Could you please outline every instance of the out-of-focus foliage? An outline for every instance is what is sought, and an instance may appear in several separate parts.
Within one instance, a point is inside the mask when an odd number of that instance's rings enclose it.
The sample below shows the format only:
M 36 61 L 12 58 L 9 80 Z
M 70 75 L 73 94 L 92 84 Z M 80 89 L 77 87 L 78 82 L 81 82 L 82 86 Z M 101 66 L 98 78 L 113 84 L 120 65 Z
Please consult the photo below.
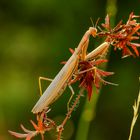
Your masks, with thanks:
M 39 76 L 43 76 L 53 78 L 61 68 L 62 66 L 60 62 L 68 59 L 71 54 L 69 53 L 68 48 L 75 48 L 85 31 L 91 26 L 90 18 L 92 16 L 94 23 L 99 16 L 102 23 L 106 14 L 106 1 L 98 0 L 74 1 L 38 0 L 1 0 L 0 3 L 0 131 L 0 140 L 12 140 L 16 139 L 9 135 L 7 130 L 10 129 L 18 131 L 20 123 L 24 123 L 25 126 L 31 128 L 30 124 L 28 120 L 33 119 L 35 120 L 35 116 L 31 113 L 31 109 L 39 98 L 38 79 Z M 97 111 L 95 119 L 90 125 L 90 130 L 88 136 L 88 140 L 119 140 L 117 139 L 126 140 L 128 137 L 129 129 L 133 111 L 132 107 L 134 100 L 137 96 L 139 87 L 138 80 L 140 73 L 140 65 L 139 58 L 130 58 L 120 59 L 120 52 L 116 53 L 112 52 L 111 55 L 107 70 L 115 72 L 115 75 L 108 79 L 120 85 L 118 87 L 108 86 L 104 87 L 100 96 L 97 107 Z M 140 1 L 136 0 L 127 0 L 123 1 L 117 1 L 117 8 L 116 23 L 122 19 L 125 21 L 132 10 L 136 15 L 140 14 L 139 7 Z M 75 139 L 76 132 L 81 109 L 84 102 L 87 98 L 83 98 L 80 103 L 79 108 L 74 112 L 72 117 L 65 129 L 64 135 L 64 139 Z M 59 122 L 62 120 L 66 112 L 66 106 L 64 106 L 70 96 L 70 91 L 66 90 L 64 95 L 54 104 L 50 116 Z M 139 118 L 134 131 L 134 139 L 139 139 L 140 120 Z M 99 44 L 98 40 L 91 40 L 89 50 L 91 50 Z M 46 138 L 50 139 L 55 139 L 55 134 L 53 132 L 46 135 Z M 49 82 L 43 82 L 43 90 L 49 85 Z M 74 86 L 75 92 L 79 92 L 76 86 Z M 38 136 L 37 139 L 41 139 Z

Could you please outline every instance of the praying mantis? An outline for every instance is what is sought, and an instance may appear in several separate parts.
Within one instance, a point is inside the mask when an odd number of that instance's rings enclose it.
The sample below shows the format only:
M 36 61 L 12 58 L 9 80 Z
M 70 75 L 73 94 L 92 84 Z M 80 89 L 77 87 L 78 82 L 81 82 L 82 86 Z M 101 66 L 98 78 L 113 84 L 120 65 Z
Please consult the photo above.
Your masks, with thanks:
M 74 93 L 74 92 L 71 86 L 70 85 L 70 81 L 71 81 L 74 74 L 74 73 L 78 71 L 78 63 L 85 60 L 87 61 L 92 59 L 92 60 L 99 56 L 103 54 L 107 51 L 110 44 L 109 42 L 105 42 L 103 43 L 94 50 L 88 54 L 87 55 L 87 50 L 89 42 L 89 38 L 92 34 L 93 37 L 96 37 L 97 29 L 94 27 L 89 27 L 89 28 L 85 33 L 82 38 L 77 48 L 75 48 L 75 50 L 72 55 L 56 76 L 52 81 L 51 83 L 37 102 L 31 111 L 35 114 L 39 113 L 46 109 L 63 93 L 67 86 L 69 86 L 72 92 L 72 96 L 70 98 L 68 103 L 69 103 Z M 51 81 L 50 78 L 49 80 Z

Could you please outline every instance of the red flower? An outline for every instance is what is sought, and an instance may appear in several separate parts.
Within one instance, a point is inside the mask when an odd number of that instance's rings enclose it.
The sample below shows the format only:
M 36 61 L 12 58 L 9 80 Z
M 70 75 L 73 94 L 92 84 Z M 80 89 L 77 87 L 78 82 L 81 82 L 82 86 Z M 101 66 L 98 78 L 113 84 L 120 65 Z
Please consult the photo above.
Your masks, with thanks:
M 32 138 L 38 134 L 42 134 L 41 135 L 42 140 L 44 140 L 44 136 L 43 134 L 47 131 L 48 131 L 54 127 L 55 125 L 55 123 L 51 120 L 48 118 L 46 118 L 46 116 L 45 112 L 43 112 L 38 116 L 37 117 L 38 124 L 36 125 L 31 119 L 30 121 L 33 126 L 35 130 L 33 131 L 26 129 L 22 124 L 20 125 L 22 130 L 26 133 L 22 134 L 24 133 L 20 133 L 14 132 L 9 130 L 9 133 L 14 136 L 18 138 L 26 138 L 26 140 L 31 140 L 31 138 Z
M 122 21 L 120 21 L 116 27 L 112 29 L 111 30 L 110 24 L 110 20 L 108 14 L 105 19 L 105 23 L 101 25 L 103 26 L 105 30 L 102 30 L 101 28 L 101 32 L 98 33 L 99 36 L 107 36 L 106 41 L 110 42 L 114 47 L 122 50 L 122 55 L 123 57 L 132 55 L 135 56 L 139 56 L 139 51 L 138 53 L 137 47 L 140 47 L 140 44 L 132 42 L 132 41 L 140 39 L 139 38 L 140 33 L 138 32 L 140 28 L 140 23 L 137 23 L 136 19 L 134 18 L 139 18 L 140 16 L 137 16 L 133 14 L 133 11 L 129 16 L 129 18 L 126 24 L 122 24 Z
M 99 83 L 108 84 L 114 84 L 109 82 L 108 82 L 102 79 L 102 77 L 104 77 L 114 74 L 113 72 L 107 72 L 102 70 L 96 67 L 99 65 L 105 62 L 107 62 L 107 60 L 105 59 L 98 59 L 100 60 L 89 61 L 85 61 L 79 62 L 79 72 L 77 76 L 74 81 L 74 82 L 78 80 L 80 81 L 80 83 L 79 87 L 83 87 L 87 90 L 88 94 L 89 101 L 91 98 L 92 93 L 93 85 L 98 89 L 100 89 L 100 85 L 102 85 Z

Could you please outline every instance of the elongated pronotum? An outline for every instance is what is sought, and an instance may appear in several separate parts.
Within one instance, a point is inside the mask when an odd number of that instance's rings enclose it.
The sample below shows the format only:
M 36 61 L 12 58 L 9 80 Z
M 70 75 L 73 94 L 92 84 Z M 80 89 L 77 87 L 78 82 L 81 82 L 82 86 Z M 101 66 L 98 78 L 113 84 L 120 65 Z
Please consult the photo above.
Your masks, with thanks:
M 69 59 L 56 76 L 48 87 L 44 92 L 43 94 L 35 105 L 32 110 L 33 113 L 37 113 L 41 112 L 45 109 L 51 104 L 62 94 L 69 83 L 75 71 L 77 70 L 79 61 L 86 60 L 88 60 L 93 59 L 97 57 L 103 53 L 108 49 L 109 45 L 109 43 L 107 42 L 105 42 L 102 44 L 97 48 L 87 55 L 86 54 L 87 49 L 89 42 L 89 38 L 91 34 L 94 38 L 96 34 L 96 30 L 94 27 L 90 27 L 86 32 L 82 38 L 78 46 L 75 50 L 71 57 Z

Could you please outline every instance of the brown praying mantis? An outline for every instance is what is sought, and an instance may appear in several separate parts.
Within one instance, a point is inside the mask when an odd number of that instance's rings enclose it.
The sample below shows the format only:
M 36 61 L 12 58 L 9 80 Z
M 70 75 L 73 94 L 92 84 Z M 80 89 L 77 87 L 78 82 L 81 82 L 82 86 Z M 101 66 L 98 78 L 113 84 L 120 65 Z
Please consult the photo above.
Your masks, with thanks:
M 27 129 L 22 125 L 21 126 L 22 130 L 26 133 L 18 133 L 11 131 L 9 131 L 10 134 L 18 138 L 25 138 L 29 140 L 38 134 L 42 134 L 41 135 L 42 140 L 44 140 L 44 135 L 43 135 L 46 131 L 50 131 L 51 129 L 56 128 L 58 135 L 57 139 L 60 140 L 62 135 L 62 131 L 64 130 L 64 126 L 79 102 L 80 98 L 83 94 L 83 91 L 86 89 L 88 93 L 89 101 L 92 93 L 93 85 L 98 89 L 100 89 L 100 83 L 107 84 L 117 85 L 104 80 L 102 77 L 106 77 L 115 73 L 104 71 L 97 66 L 107 61 L 107 59 L 102 59 L 107 53 L 108 47 L 109 49 L 110 44 L 115 47 L 114 50 L 118 49 L 122 50 L 123 58 L 127 56 L 133 55 L 131 48 L 138 57 L 139 53 L 137 49 L 140 45 L 139 43 L 134 43 L 133 40 L 138 40 L 140 34 L 138 31 L 140 28 L 140 24 L 136 22 L 134 18 L 138 18 L 139 16 L 134 15 L 133 12 L 130 15 L 128 20 L 126 24 L 122 24 L 120 21 L 112 30 L 110 27 L 109 16 L 107 15 L 105 19 L 105 23 L 101 25 L 105 30 L 99 28 L 101 32 L 97 32 L 96 26 L 91 27 L 86 31 L 79 44 L 75 51 L 72 50 L 72 55 L 59 72 L 53 80 L 47 78 L 39 77 L 39 85 L 41 97 L 31 111 L 37 115 L 37 125 L 32 120 L 31 122 L 35 130 L 31 131 Z M 50 111 L 49 107 L 64 91 L 67 86 L 70 87 L 72 94 L 67 104 L 68 111 L 65 118 L 61 124 L 57 126 L 55 122 L 46 115 Z M 91 35 L 94 37 L 98 36 L 99 37 L 106 37 L 105 41 L 93 51 L 87 54 L 87 50 L 89 42 L 89 39 Z M 79 86 L 81 88 L 79 93 L 72 104 L 72 105 L 69 109 L 69 104 L 73 96 L 74 92 L 70 84 L 79 81 Z M 41 83 L 41 79 L 52 81 L 48 88 L 44 91 L 43 96 L 42 94 Z
M 80 42 L 77 48 L 75 48 L 75 50 L 72 55 L 56 76 L 48 87 L 44 92 L 38 101 L 33 108 L 32 111 L 35 114 L 39 113 L 46 109 L 63 93 L 67 86 L 69 86 L 72 92 L 72 95 L 69 100 L 68 103 L 70 102 L 74 93 L 74 92 L 71 86 L 70 87 L 70 83 L 74 74 L 78 71 L 78 63 L 85 60 L 87 61 L 92 59 L 92 60 L 102 55 L 107 51 L 110 44 L 109 42 L 105 42 L 103 43 L 94 50 L 91 53 L 87 54 L 87 50 L 89 42 L 89 38 L 92 34 L 93 37 L 95 37 L 97 33 L 97 29 L 94 27 L 90 27 L 85 33 Z M 51 79 L 47 79 L 50 81 L 51 81 Z M 40 81 L 40 79 L 38 80 Z M 40 82 L 39 83 L 40 86 Z

